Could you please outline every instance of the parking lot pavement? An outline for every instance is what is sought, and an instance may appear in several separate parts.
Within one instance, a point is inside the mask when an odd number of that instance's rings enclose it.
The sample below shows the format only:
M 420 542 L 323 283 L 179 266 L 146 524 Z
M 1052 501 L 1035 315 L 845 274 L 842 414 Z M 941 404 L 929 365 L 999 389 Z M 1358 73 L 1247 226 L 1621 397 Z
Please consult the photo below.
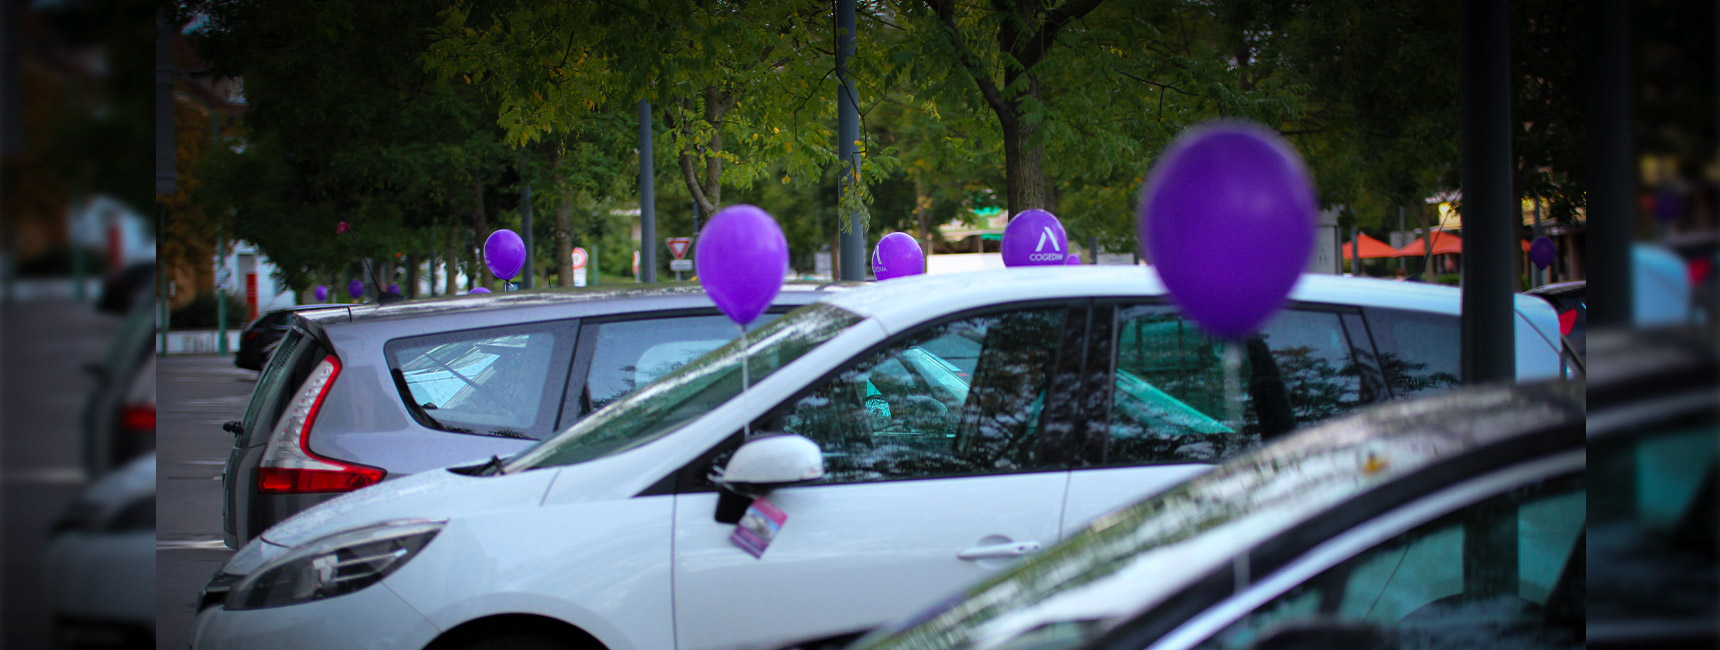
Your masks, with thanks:
M 180 356 L 163 358 L 158 361 L 159 420 L 158 424 L 156 605 L 157 617 L 157 648 L 186 648 L 189 642 L 196 597 L 205 580 L 233 553 L 222 544 L 220 475 L 233 438 L 220 427 L 224 421 L 241 419 L 258 373 L 233 367 L 231 356 Z

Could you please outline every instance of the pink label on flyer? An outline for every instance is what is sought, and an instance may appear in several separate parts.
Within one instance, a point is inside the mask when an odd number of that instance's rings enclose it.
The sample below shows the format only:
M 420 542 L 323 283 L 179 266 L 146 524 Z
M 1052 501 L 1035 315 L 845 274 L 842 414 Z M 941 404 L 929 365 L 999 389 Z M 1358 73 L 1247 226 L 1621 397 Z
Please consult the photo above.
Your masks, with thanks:
M 780 530 L 787 518 L 786 514 L 762 497 L 755 500 L 749 507 L 729 538 L 731 542 L 755 557 L 760 557 Z

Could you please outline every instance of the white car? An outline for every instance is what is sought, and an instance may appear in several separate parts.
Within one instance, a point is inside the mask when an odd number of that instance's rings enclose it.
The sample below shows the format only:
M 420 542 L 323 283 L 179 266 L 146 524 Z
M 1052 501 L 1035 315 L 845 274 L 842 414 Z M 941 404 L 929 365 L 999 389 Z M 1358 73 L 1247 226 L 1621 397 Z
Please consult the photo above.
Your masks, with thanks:
M 43 563 L 45 580 L 43 596 L 53 620 L 53 647 L 150 647 L 155 643 L 155 536 L 156 454 L 151 450 L 100 478 L 68 505 L 54 525 Z
M 1204 336 L 1170 304 L 1155 274 L 1138 268 L 1073 266 L 906 278 L 845 292 L 792 313 L 676 371 L 510 459 L 416 475 L 349 494 L 285 520 L 239 551 L 213 578 L 201 598 L 192 642 L 196 648 L 405 648 L 518 647 L 688 650 L 762 645 L 848 633 L 880 624 L 1077 530 L 1093 517 L 1205 471 L 1222 458 L 1359 405 L 1448 387 L 1457 381 L 1459 292 L 1452 288 L 1307 275 L 1261 335 L 1240 344 L 1239 405 L 1227 399 L 1224 344 Z M 1556 315 L 1545 301 L 1521 295 L 1515 300 L 1517 368 L 1521 378 L 1559 376 Z

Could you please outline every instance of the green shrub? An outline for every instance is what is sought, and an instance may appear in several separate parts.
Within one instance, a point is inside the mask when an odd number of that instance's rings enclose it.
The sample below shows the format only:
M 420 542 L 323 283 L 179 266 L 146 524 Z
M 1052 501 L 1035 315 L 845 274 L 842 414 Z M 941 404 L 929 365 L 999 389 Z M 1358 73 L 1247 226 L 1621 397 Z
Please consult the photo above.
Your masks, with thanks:
M 244 301 L 237 297 L 216 292 L 205 292 L 199 294 L 190 304 L 171 312 L 169 326 L 174 329 L 217 329 L 217 296 L 224 296 L 227 304 L 226 309 L 227 327 L 232 328 L 243 328 L 247 323 L 248 307 Z

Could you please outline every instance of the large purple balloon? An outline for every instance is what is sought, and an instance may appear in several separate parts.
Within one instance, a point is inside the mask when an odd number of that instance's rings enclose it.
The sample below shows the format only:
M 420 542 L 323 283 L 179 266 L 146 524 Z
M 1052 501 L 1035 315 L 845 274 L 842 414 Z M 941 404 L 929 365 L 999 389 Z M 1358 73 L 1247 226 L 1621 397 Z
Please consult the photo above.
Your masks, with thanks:
M 1287 142 L 1275 133 L 1253 125 L 1225 123 L 1196 128 L 1174 140 L 1151 174 L 1140 203 L 1138 232 L 1165 286 L 1184 312 L 1212 334 L 1237 340 L 1253 333 L 1281 307 L 1312 255 L 1317 211 L 1313 185 L 1300 158 Z
M 1531 261 L 1537 268 L 1545 269 L 1553 262 L 1556 252 L 1555 243 L 1548 237 L 1542 236 L 1537 238 L 1530 244 L 1529 256 Z
M 313 294 L 317 302 L 326 302 L 328 295 L 328 288 L 323 285 L 318 285 L 313 289 Z
M 1064 265 L 1081 265 L 1083 262 L 1078 254 L 1071 252 L 1066 257 L 1064 261 Z
M 469 294 L 489 294 L 493 292 L 485 287 L 479 286 L 481 287 L 476 287 L 467 292 Z
M 348 293 L 353 299 L 357 299 L 363 296 L 364 292 L 363 284 L 361 280 L 355 279 L 348 284 Z
M 486 239 L 484 246 L 484 256 L 487 267 L 497 277 L 506 280 L 510 280 L 517 275 L 525 263 L 526 253 L 523 241 L 517 233 L 508 229 L 498 229 Z
M 873 269 L 876 279 L 880 281 L 900 277 L 923 274 L 925 265 L 924 254 L 918 242 L 910 235 L 900 232 L 892 232 L 882 238 L 876 246 L 872 260 Z
M 1066 233 L 1059 220 L 1049 212 L 1039 209 L 1030 209 L 1017 214 L 1008 224 L 1002 238 L 1002 255 L 1005 265 L 1010 267 L 1036 265 L 1064 265 L 1068 249 Z
M 764 210 L 752 205 L 738 204 L 719 210 L 702 229 L 695 243 L 695 269 L 700 283 L 720 309 L 735 322 L 743 326 L 755 320 L 770 304 L 778 292 L 788 271 L 788 248 L 785 237 L 774 219 Z

